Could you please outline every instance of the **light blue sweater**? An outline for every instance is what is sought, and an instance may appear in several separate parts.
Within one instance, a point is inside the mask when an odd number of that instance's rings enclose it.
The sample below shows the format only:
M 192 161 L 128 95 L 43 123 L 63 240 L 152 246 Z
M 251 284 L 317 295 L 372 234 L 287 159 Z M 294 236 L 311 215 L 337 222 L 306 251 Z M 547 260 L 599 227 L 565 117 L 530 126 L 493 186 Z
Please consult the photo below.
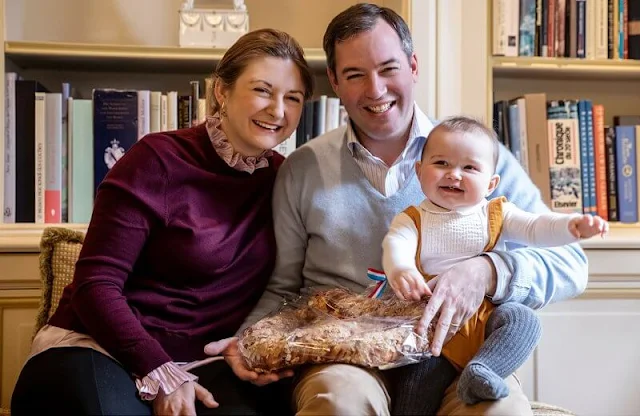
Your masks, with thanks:
M 311 141 L 289 156 L 278 172 L 273 199 L 274 222 L 278 254 L 274 273 L 261 300 L 245 322 L 243 328 L 277 308 L 284 296 L 295 296 L 302 288 L 320 285 L 342 286 L 361 291 L 372 283 L 366 276 L 368 268 L 382 269 L 382 241 L 390 223 L 395 215 L 409 205 L 418 205 L 424 198 L 415 173 L 399 191 L 390 197 L 385 197 L 375 190 L 355 162 L 346 145 L 346 127 L 341 127 Z M 585 289 L 588 277 L 586 256 L 578 244 L 545 249 L 513 246 L 490 254 L 495 261 L 505 261 L 508 273 L 498 274 L 498 286 L 502 286 L 500 298 L 494 300 L 498 303 L 510 301 L 521 303 L 537 309 L 549 303 L 577 296 Z M 497 168 L 501 178 L 500 186 L 490 197 L 503 195 L 521 209 L 533 212 L 549 211 L 541 199 L 539 191 L 510 152 L 501 146 Z M 419 133 L 426 137 L 429 131 Z

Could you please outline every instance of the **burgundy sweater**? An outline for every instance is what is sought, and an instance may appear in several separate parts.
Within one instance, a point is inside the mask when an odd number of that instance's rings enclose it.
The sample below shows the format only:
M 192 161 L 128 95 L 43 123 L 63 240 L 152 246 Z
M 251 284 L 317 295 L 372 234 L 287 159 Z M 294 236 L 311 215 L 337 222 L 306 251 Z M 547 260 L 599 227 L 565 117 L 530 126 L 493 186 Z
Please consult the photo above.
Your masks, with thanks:
M 233 335 L 260 298 L 274 266 L 275 254 L 271 204 L 272 190 L 277 170 L 284 158 L 275 152 L 269 159 L 269 167 L 257 169 L 251 174 L 230 168 L 216 153 L 205 128 L 201 125 L 190 129 L 149 135 L 134 145 L 110 171 L 98 189 L 93 214 L 77 264 L 73 282 L 65 290 L 58 307 L 49 324 L 90 335 L 128 370 L 140 378 L 168 361 L 188 361 L 204 358 L 203 348 L 206 343 Z

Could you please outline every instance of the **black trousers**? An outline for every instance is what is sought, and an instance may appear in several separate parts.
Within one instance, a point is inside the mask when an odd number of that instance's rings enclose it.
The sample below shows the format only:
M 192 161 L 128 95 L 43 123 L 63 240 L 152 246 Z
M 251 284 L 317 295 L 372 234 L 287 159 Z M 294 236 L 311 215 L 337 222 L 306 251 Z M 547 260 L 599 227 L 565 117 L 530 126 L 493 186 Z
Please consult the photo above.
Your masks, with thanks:
M 49 414 L 58 415 L 152 415 L 152 409 L 149 403 L 139 399 L 133 378 L 114 360 L 96 351 L 86 348 L 65 347 L 51 349 L 37 355 L 27 362 L 19 376 L 11 401 L 11 412 L 14 416 Z M 199 377 L 199 383 L 210 391 L 220 406 L 215 409 L 208 409 L 197 400 L 196 407 L 197 415 L 286 415 L 292 413 L 291 405 L 290 386 L 287 379 L 261 388 L 239 380 L 224 361 L 218 361 L 193 370 L 193 374 Z

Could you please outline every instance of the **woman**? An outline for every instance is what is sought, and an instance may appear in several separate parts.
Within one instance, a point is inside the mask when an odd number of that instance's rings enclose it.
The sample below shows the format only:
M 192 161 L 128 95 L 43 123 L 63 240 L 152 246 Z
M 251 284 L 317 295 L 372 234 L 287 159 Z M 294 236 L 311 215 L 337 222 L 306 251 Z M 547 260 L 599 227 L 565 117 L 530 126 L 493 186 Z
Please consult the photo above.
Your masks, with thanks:
M 222 360 L 188 372 L 179 364 L 205 358 L 204 346 L 213 340 L 232 336 L 261 296 L 274 265 L 275 249 L 270 205 L 274 178 L 284 157 L 269 150 L 289 137 L 297 126 L 305 100 L 312 95 L 312 75 L 298 43 L 284 32 L 267 29 L 245 34 L 225 53 L 215 72 L 214 116 L 208 117 L 206 123 L 189 129 L 148 135 L 130 149 L 111 170 L 97 191 L 93 215 L 76 268 L 73 284 L 65 289 L 58 309 L 34 340 L 31 357 L 22 370 L 12 398 L 12 414 L 43 414 L 51 410 L 63 414 L 192 414 L 216 407 L 219 413 L 256 413 L 257 386 L 238 380 Z M 209 347 L 207 352 L 220 353 L 227 347 L 228 339 Z M 218 405 L 209 390 L 219 397 Z

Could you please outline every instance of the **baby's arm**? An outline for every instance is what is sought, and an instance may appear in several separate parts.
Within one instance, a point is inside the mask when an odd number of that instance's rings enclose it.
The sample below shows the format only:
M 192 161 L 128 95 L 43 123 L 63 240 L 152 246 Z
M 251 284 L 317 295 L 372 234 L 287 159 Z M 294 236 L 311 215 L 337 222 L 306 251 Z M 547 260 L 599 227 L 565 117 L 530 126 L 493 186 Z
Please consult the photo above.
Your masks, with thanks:
M 576 242 L 582 238 L 589 238 L 598 234 L 605 234 L 608 230 L 608 224 L 602 218 L 579 214 L 567 214 L 551 212 L 536 214 L 521 210 L 512 203 L 505 203 L 504 208 L 503 238 L 507 241 L 540 247 L 548 247 L 559 246 Z
M 408 215 L 401 213 L 394 218 L 386 235 L 383 241 L 383 257 L 382 262 L 384 271 L 391 287 L 396 295 L 402 299 L 408 299 L 418 300 L 424 295 L 430 295 L 431 293 L 426 284 L 416 265 L 416 255 L 418 243 L 418 231 L 414 223 Z

